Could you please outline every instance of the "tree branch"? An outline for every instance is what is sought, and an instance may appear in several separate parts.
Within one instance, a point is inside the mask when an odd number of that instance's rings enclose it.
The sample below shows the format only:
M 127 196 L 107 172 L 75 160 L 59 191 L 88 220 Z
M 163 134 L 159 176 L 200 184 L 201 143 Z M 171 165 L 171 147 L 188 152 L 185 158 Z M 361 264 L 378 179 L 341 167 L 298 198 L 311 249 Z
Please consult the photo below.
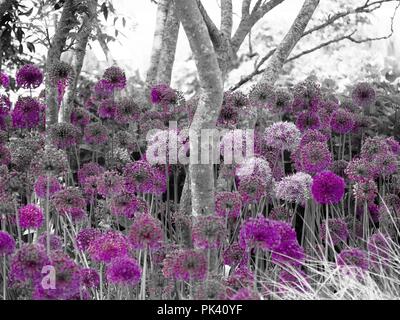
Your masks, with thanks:
M 221 27 L 220 29 L 222 33 L 230 39 L 232 31 L 232 18 L 233 20 L 232 11 L 232 0 L 221 0 Z

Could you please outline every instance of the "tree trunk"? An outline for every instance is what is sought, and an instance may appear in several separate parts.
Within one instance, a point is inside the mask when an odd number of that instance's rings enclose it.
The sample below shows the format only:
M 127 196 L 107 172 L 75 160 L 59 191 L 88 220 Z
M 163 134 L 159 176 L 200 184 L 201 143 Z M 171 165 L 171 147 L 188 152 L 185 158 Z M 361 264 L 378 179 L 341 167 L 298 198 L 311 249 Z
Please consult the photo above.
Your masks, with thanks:
M 191 154 L 198 149 L 197 143 L 203 129 L 214 129 L 219 115 L 222 103 L 223 91 L 222 79 L 216 54 L 205 24 L 195 0 L 175 0 L 176 7 L 180 21 L 181 21 L 190 44 L 191 49 L 194 55 L 200 82 L 201 91 L 199 103 L 190 128 L 190 146 Z M 197 164 L 192 161 L 189 166 L 192 204 L 192 215 L 196 216 L 200 214 L 214 214 L 214 179 L 213 164 Z M 202 148 L 200 156 L 205 152 L 209 152 L 207 148 Z
M 48 76 L 50 67 L 56 62 L 60 60 L 62 52 L 67 40 L 68 35 L 70 31 L 74 26 L 76 22 L 75 13 L 75 5 L 73 0 L 66 0 L 64 3 L 63 10 L 59 21 L 56 28 L 55 34 L 51 42 L 47 57 L 46 66 L 46 71 Z M 58 122 L 58 110 L 57 93 L 57 89 L 51 82 L 47 75 L 45 84 L 46 88 L 46 94 L 47 112 L 46 121 L 48 125 L 51 125 Z

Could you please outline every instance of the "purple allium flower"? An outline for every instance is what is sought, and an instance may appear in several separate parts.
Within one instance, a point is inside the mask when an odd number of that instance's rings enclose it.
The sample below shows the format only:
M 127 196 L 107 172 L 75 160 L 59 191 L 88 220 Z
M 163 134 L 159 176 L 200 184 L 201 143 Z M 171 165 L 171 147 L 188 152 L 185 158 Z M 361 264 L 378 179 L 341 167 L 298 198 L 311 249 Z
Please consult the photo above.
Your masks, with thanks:
M 61 83 L 64 85 L 62 86 L 67 86 L 73 77 L 73 72 L 74 74 L 73 68 L 67 63 L 62 61 L 58 61 L 49 66 L 48 75 L 49 79 L 54 86 L 55 86 Z
M 165 277 L 178 280 L 182 280 L 186 281 L 193 280 L 204 280 L 207 274 L 207 259 L 204 252 L 190 249 L 180 250 L 174 251 L 167 255 L 164 261 L 163 273 Z
M 242 224 L 239 236 L 239 243 L 242 248 L 248 250 L 255 248 L 259 248 L 267 250 L 274 248 L 278 245 L 280 241 L 280 237 L 279 230 L 276 229 L 271 222 L 273 221 L 260 216 L 256 218 L 250 218 Z
M 146 161 L 140 160 L 135 162 L 127 164 L 124 170 L 124 175 L 126 179 L 126 190 L 132 193 L 136 192 L 151 193 L 154 185 L 153 177 L 154 175 L 154 168 Z
M 100 278 L 99 274 L 96 269 L 88 268 L 84 268 L 80 270 L 80 285 L 88 289 L 91 288 L 96 288 L 99 286 L 100 282 Z
M 45 108 L 39 101 L 33 98 L 29 97 L 19 97 L 11 114 L 12 118 L 13 126 L 16 128 L 26 128 L 28 129 L 37 127 L 44 119 L 44 115 L 43 112 Z
M 343 109 L 339 109 L 333 113 L 330 122 L 330 126 L 333 132 L 341 134 L 346 134 L 352 131 L 352 130 L 354 126 L 354 117 L 352 113 Z
M 101 119 L 114 119 L 117 111 L 117 106 L 113 99 L 104 99 L 106 100 L 102 100 L 98 109 L 98 114 Z
M 24 244 L 21 248 L 17 250 L 11 259 L 10 268 L 10 278 L 20 281 L 32 280 L 35 281 L 42 278 L 43 276 L 41 273 L 43 267 L 50 264 L 49 258 L 47 256 L 44 247 L 39 245 L 29 244 Z
M 6 166 L 10 164 L 11 162 L 11 153 L 9 149 L 5 146 L 1 144 L 0 145 L 0 165 L 4 165 Z
M 84 127 L 86 126 L 90 123 L 90 119 L 91 117 L 89 112 L 83 108 L 79 107 L 75 107 L 71 112 L 70 118 L 71 122 L 74 126 Z
M 103 79 L 99 81 L 95 84 L 94 91 L 96 98 L 96 99 L 100 100 L 109 98 L 111 97 L 113 92 L 113 88 L 111 84 L 106 80 Z
M 99 122 L 94 122 L 96 123 L 91 123 L 86 126 L 84 130 L 84 136 L 83 138 L 86 143 L 93 145 L 101 145 L 107 143 L 109 137 L 107 128 Z
M 261 300 L 260 296 L 257 292 L 253 291 L 248 288 L 241 288 L 233 295 L 228 299 L 231 300 L 244 301 L 251 300 Z
M 98 164 L 94 162 L 90 162 L 85 164 L 78 170 L 78 180 L 80 184 L 84 184 L 89 177 L 97 177 L 101 175 L 105 172 L 104 168 Z
M 106 275 L 109 282 L 120 285 L 124 285 L 133 286 L 137 284 L 140 280 L 141 276 L 141 269 L 137 261 L 129 257 L 118 257 L 112 260 L 110 264 L 107 267 Z
M 117 90 L 121 90 L 125 88 L 126 86 L 126 82 L 127 82 L 125 73 L 121 68 L 114 66 L 113 66 L 106 69 L 103 75 L 103 79 L 107 81 L 113 89 Z
M 266 182 L 263 178 L 256 176 L 243 176 L 239 182 L 238 191 L 241 195 L 243 204 L 247 204 L 259 201 L 263 196 L 267 195 L 268 191 Z
M 342 199 L 344 195 L 345 189 L 345 184 L 344 179 L 340 177 L 329 171 L 326 171 L 319 173 L 314 177 L 312 185 L 311 190 L 314 200 L 320 204 L 335 204 L 339 203 Z
M 152 87 L 150 95 L 151 95 L 151 102 L 154 104 L 167 105 L 176 103 L 178 98 L 176 91 L 169 87 L 168 85 L 164 84 L 159 84 Z
M 296 85 L 293 89 L 293 93 L 294 97 L 293 101 L 292 108 L 295 113 L 300 112 L 306 110 L 313 111 L 317 111 L 321 98 L 321 94 L 320 85 L 310 79 L 308 79 Z
M 363 143 L 361 149 L 360 156 L 365 159 L 369 161 L 373 161 L 376 157 L 380 155 L 384 155 L 392 153 L 391 150 L 390 146 L 386 143 L 386 141 L 385 137 L 380 136 L 377 136 L 373 137 L 368 137 Z
M 135 217 L 134 221 L 130 229 L 129 235 L 129 239 L 133 247 L 137 249 L 146 249 L 144 248 L 153 249 L 158 249 L 161 245 L 163 237 L 162 226 L 159 220 L 155 219 L 151 215 L 147 214 L 142 214 Z
M 303 171 L 307 173 L 312 175 L 327 169 L 332 163 L 332 155 L 329 150 L 326 143 L 316 141 L 300 146 L 292 155 L 293 161 L 294 159 L 296 169 L 299 171 Z
M 133 97 L 127 97 L 121 99 L 117 102 L 116 107 L 115 119 L 117 123 L 122 124 L 126 124 L 132 121 L 139 121 L 141 112 L 140 107 Z
M 232 244 L 223 252 L 223 260 L 225 265 L 229 265 L 233 267 L 237 266 L 240 264 L 247 262 L 247 255 L 245 255 L 244 249 L 236 242 Z
M 277 198 L 283 200 L 290 202 L 294 202 L 304 206 L 306 202 L 311 196 L 311 189 L 312 177 L 308 174 L 301 172 L 297 173 L 284 178 L 280 181 L 275 184 L 275 193 Z
M 84 251 L 86 251 L 94 240 L 95 239 L 101 235 L 100 231 L 97 229 L 91 228 L 87 228 L 85 229 L 81 229 L 78 233 L 75 240 L 76 240 L 76 244 L 79 250 Z
M 104 197 L 109 197 L 120 194 L 124 189 L 124 181 L 123 177 L 118 174 L 118 172 L 114 171 L 107 171 L 97 178 L 97 189 L 98 193 Z
M 58 179 L 53 176 L 39 176 L 35 183 L 34 188 L 36 195 L 40 198 L 45 199 L 47 195 L 51 196 L 55 193 L 61 190 L 61 186 L 58 180 Z
M 15 241 L 13 237 L 8 233 L 4 231 L 0 231 L 0 256 L 6 256 L 10 255 L 14 252 L 15 248 Z
M 235 170 L 235 175 L 239 178 L 247 176 L 257 176 L 265 179 L 269 185 L 272 181 L 271 169 L 269 163 L 264 159 L 260 157 L 253 157 L 247 160 L 243 163 L 238 165 Z
M 86 208 L 86 201 L 83 196 L 79 188 L 73 187 L 68 187 L 67 189 L 61 190 L 53 195 L 51 199 L 52 203 L 57 211 L 61 215 L 71 215 L 71 217 L 74 217 Z
M 112 197 L 111 202 L 110 208 L 113 215 L 126 217 L 130 219 L 134 217 L 136 213 L 140 212 L 139 211 L 140 203 L 140 199 L 136 198 L 136 196 L 130 193 L 123 192 L 121 193 L 116 195 Z
M 320 128 L 321 124 L 320 118 L 319 118 L 318 114 L 314 112 L 304 111 L 298 115 L 296 122 L 296 127 L 302 132 L 303 132 L 310 129 L 316 130 Z
M 361 82 L 356 85 L 353 89 L 352 94 L 352 99 L 354 104 L 361 107 L 366 107 L 371 105 L 376 102 L 375 101 L 376 95 L 374 88 L 369 84 L 365 82 Z
M 361 181 L 354 184 L 353 189 L 354 196 L 358 203 L 370 202 L 373 201 L 378 193 L 378 188 L 374 180 L 367 180 L 365 181 Z
M 228 296 L 231 296 L 235 294 L 235 291 L 239 290 L 240 288 L 247 287 L 254 284 L 254 273 L 249 270 L 247 266 L 241 265 L 239 265 L 227 279 L 226 282 L 227 288 L 227 292 Z
M 103 262 L 108 263 L 113 259 L 119 257 L 125 256 L 128 254 L 130 247 L 129 240 L 121 232 L 110 230 L 105 233 L 98 236 L 91 242 L 89 247 L 88 252 L 92 259 L 98 262 Z
M 97 177 L 91 176 L 86 179 L 82 186 L 83 192 L 87 199 L 92 201 L 97 195 L 98 193 L 97 189 L 98 183 L 99 178 Z
M 52 142 L 54 146 L 60 149 L 66 149 L 75 145 L 79 143 L 80 137 L 80 130 L 72 124 L 63 122 L 64 123 L 59 123 L 52 125 L 49 129 L 49 135 Z
M 201 249 L 212 249 L 219 248 L 225 240 L 226 235 L 227 233 L 224 224 L 224 220 L 220 217 L 212 215 L 205 216 L 198 216 L 196 219 L 192 228 L 192 237 L 194 246 Z
M 242 205 L 241 195 L 237 192 L 220 192 L 216 194 L 215 203 L 215 210 L 217 214 L 222 217 L 236 218 L 240 216 L 240 213 Z
M 62 239 L 58 236 L 54 234 L 50 234 L 50 249 L 53 251 L 61 250 L 62 248 Z M 44 233 L 38 237 L 37 243 L 45 247 L 47 246 L 47 235 L 48 234 Z
M 293 96 L 287 90 L 281 89 L 276 89 L 275 92 L 276 99 L 275 103 L 271 105 L 271 108 L 272 112 L 279 114 L 283 114 L 289 112 L 291 108 L 291 106 L 293 102 Z
M 328 243 L 333 243 L 333 245 L 337 245 L 341 243 L 346 243 L 347 240 L 349 236 L 349 232 L 347 224 L 343 219 L 337 218 L 332 218 L 328 219 Z M 320 228 L 320 238 L 324 241 L 326 241 L 326 220 L 325 220 L 321 223 Z
M 337 262 L 340 267 L 355 267 L 359 268 L 363 270 L 367 270 L 369 265 L 368 261 L 368 257 L 366 252 L 362 250 L 355 248 L 352 248 L 341 251 L 337 258 Z
M 276 122 L 266 129 L 265 134 L 265 140 L 268 145 L 272 147 L 276 148 L 280 150 L 287 150 L 291 151 L 297 148 L 299 144 L 301 135 L 299 130 L 294 123 L 288 122 Z
M 56 176 L 63 173 L 67 171 L 68 167 L 68 162 L 67 157 L 65 151 L 57 149 L 51 145 L 46 145 L 44 149 L 38 150 L 36 155 L 33 159 L 30 165 L 30 172 L 36 176 L 43 175 L 52 175 Z
M 283 221 L 286 222 L 291 222 L 293 213 L 286 208 L 284 207 L 276 207 L 272 209 L 269 215 L 269 218 L 273 220 Z
M 379 232 L 372 235 L 368 240 L 367 247 L 370 261 L 372 266 L 376 267 L 379 271 L 379 268 L 387 266 L 390 262 L 391 253 L 393 250 L 391 247 L 391 242 L 390 237 Z
M 300 145 L 305 145 L 311 142 L 318 142 L 325 143 L 328 141 L 328 137 L 320 131 L 312 129 L 307 129 L 309 130 L 304 131 L 301 138 Z
M 380 176 L 385 177 L 391 176 L 393 174 L 397 172 L 398 168 L 398 157 L 395 155 L 391 153 L 379 153 L 381 154 L 376 154 L 373 158 L 372 162 L 373 166 L 375 169 L 375 176 L 378 177 Z
M 349 162 L 345 160 L 334 160 L 332 164 L 329 169 L 337 175 L 343 178 L 347 177 L 346 176 L 345 171 L 348 166 Z
M 44 218 L 43 211 L 37 206 L 33 204 L 29 204 L 19 209 L 19 223 L 22 228 L 27 229 L 38 229 L 42 226 Z
M 368 181 L 374 178 L 375 175 L 374 172 L 373 164 L 363 158 L 353 158 L 349 163 L 346 169 L 345 168 L 345 173 L 348 177 L 351 180 L 355 182 L 361 182 Z
M 6 73 L 2 72 L 0 72 L 0 86 L 3 86 L 4 88 L 8 88 L 10 84 L 10 80 L 8 75 Z
M 31 64 L 27 64 L 20 68 L 17 72 L 16 76 L 16 80 L 17 86 L 27 89 L 34 89 L 38 87 L 42 84 L 43 80 L 43 74 L 41 70 L 36 66 Z
M 400 142 L 399 142 L 393 137 L 389 137 L 385 139 L 386 144 L 388 145 L 393 154 L 398 155 L 396 156 L 400 155 Z
M 267 83 L 260 83 L 254 86 L 253 86 L 249 94 L 249 99 L 251 103 L 252 104 L 258 107 L 262 108 L 266 108 L 268 109 L 275 105 L 277 99 L 274 87 L 271 85 Z

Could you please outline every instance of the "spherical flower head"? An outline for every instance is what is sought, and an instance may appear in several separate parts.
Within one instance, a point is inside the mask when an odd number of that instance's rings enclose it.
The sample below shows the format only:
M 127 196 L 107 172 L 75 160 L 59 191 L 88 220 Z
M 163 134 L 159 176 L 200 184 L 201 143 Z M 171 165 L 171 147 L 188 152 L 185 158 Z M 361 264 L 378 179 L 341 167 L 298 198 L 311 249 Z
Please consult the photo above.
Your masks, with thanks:
M 227 279 L 226 282 L 227 288 L 227 292 L 228 296 L 231 296 L 235 294 L 235 292 L 244 287 L 248 287 L 254 284 L 255 277 L 254 276 L 254 272 L 250 271 L 248 267 L 244 265 L 239 265 L 231 274 Z
M 10 278 L 20 281 L 32 280 L 35 281 L 42 278 L 43 276 L 41 273 L 44 266 L 51 264 L 43 246 L 31 244 L 24 244 L 21 248 L 17 250 L 11 259 L 10 268 Z
M 280 181 L 275 184 L 275 193 L 277 198 L 283 200 L 290 202 L 294 202 L 303 206 L 311 196 L 311 189 L 312 177 L 308 174 L 301 172 L 297 173 L 284 178 Z
M 190 281 L 191 280 L 205 280 L 207 273 L 207 259 L 205 253 L 201 251 L 189 249 L 174 251 L 167 255 L 164 261 L 163 273 L 165 277 L 178 280 Z
M 101 175 L 105 172 L 104 168 L 98 164 L 94 162 L 90 162 L 85 164 L 78 170 L 78 180 L 80 184 L 84 184 L 89 177 L 97 177 Z
M 256 292 L 248 288 L 241 288 L 233 295 L 229 298 L 229 300 L 246 301 L 257 300 L 261 300 L 260 295 Z
M 0 231 L 0 256 L 6 256 L 10 255 L 14 252 L 15 248 L 15 241 L 13 237 L 7 232 L 3 231 Z
M 140 107 L 133 97 L 126 97 L 119 100 L 116 105 L 115 119 L 117 123 L 122 124 L 127 124 L 133 121 L 138 121 L 140 118 L 141 111 Z
M 41 124 L 44 119 L 44 113 L 45 107 L 37 100 L 33 98 L 29 97 L 19 97 L 16 103 L 11 115 L 14 128 L 22 128 L 31 129 L 36 127 Z
M 100 278 L 99 274 L 96 269 L 88 268 L 84 268 L 80 270 L 80 285 L 88 289 L 93 288 L 97 288 L 100 284 Z
M 349 232 L 347 224 L 343 219 L 337 218 L 331 218 L 333 219 L 328 219 L 328 243 L 333 243 L 335 246 L 342 243 L 346 243 L 347 240 L 349 236 Z M 321 223 L 320 228 L 320 238 L 324 241 L 326 241 L 326 220 L 325 220 Z
M 54 234 L 50 234 L 50 250 L 53 251 L 57 251 L 62 249 L 62 239 L 58 236 Z M 42 246 L 46 248 L 47 244 L 47 237 L 46 233 L 44 233 L 38 237 L 37 243 Z
M 390 149 L 393 154 L 399 156 L 400 154 L 400 142 L 399 142 L 393 137 L 389 137 L 385 139 L 386 144 L 388 145 Z
M 245 176 L 240 179 L 238 189 L 239 194 L 241 195 L 243 204 L 247 204 L 251 203 L 258 202 L 262 197 L 267 195 L 269 190 L 268 191 L 269 186 L 267 186 L 266 181 L 260 177 L 256 176 Z
M 235 218 L 239 218 L 242 205 L 241 195 L 237 192 L 220 192 L 216 194 L 215 203 L 215 210 L 218 216 L 224 217 Z
M 101 119 L 106 119 L 110 120 L 114 119 L 117 111 L 117 106 L 113 99 L 104 99 L 106 100 L 102 100 L 98 109 L 98 114 Z
M 80 211 L 84 211 L 86 208 L 86 201 L 81 192 L 79 188 L 73 187 L 68 187 L 67 189 L 61 190 L 53 195 L 51 201 L 55 208 L 59 214 L 64 215 L 76 216 Z
M 332 115 L 330 122 L 330 126 L 333 132 L 340 134 L 345 134 L 349 133 L 353 130 L 354 124 L 354 117 L 352 113 L 343 109 L 337 109 Z
M 87 143 L 91 145 L 102 145 L 108 142 L 109 138 L 108 131 L 106 127 L 100 123 L 98 122 L 94 122 L 96 123 L 91 123 L 85 127 L 83 140 Z
M 123 177 L 118 174 L 118 172 L 114 171 L 107 171 L 97 178 L 97 192 L 104 197 L 110 197 L 122 193 L 124 189 L 123 184 L 124 186 L 124 181 Z
M 273 220 L 288 222 L 290 222 L 292 219 L 293 214 L 291 211 L 284 207 L 274 207 L 271 211 L 269 215 L 269 218 Z
M 42 84 L 43 80 L 43 74 L 41 70 L 36 66 L 32 64 L 27 64 L 22 67 L 17 71 L 16 78 L 16 82 L 18 87 L 21 87 L 25 89 L 33 89 L 37 88 Z
M 300 146 L 292 156 L 295 163 L 295 167 L 298 171 L 302 171 L 309 174 L 313 175 L 326 169 L 330 167 L 332 163 L 332 155 L 329 150 L 326 143 L 315 141 Z
M 397 156 L 390 152 L 391 153 L 381 153 L 377 154 L 373 157 L 372 164 L 375 170 L 374 171 L 376 177 L 382 176 L 383 177 L 388 177 L 397 172 L 398 168 L 398 156 Z
M 53 85 L 57 85 L 61 83 L 65 86 L 70 82 L 73 77 L 73 68 L 67 63 L 62 61 L 58 61 L 49 66 L 48 75 L 49 79 Z
M 351 181 L 358 182 L 363 182 L 372 180 L 375 176 L 375 171 L 372 163 L 363 158 L 353 158 L 348 164 L 347 168 L 345 169 L 345 173 Z
M 342 199 L 344 195 L 345 189 L 345 184 L 344 179 L 336 175 L 332 172 L 328 171 L 325 171 L 318 174 L 314 177 L 313 182 L 311 188 L 312 195 L 315 201 L 320 204 L 338 204 Z
M 106 275 L 109 282 L 115 284 L 120 285 L 133 286 L 137 284 L 140 280 L 141 276 L 141 269 L 137 261 L 129 257 L 118 257 L 112 260 L 110 264 L 107 267 Z
M 140 160 L 135 162 L 127 164 L 124 170 L 124 174 L 126 181 L 126 190 L 131 193 L 136 192 L 151 193 L 154 185 L 153 177 L 154 173 L 153 167 L 146 161 Z
M 368 240 L 367 247 L 370 261 L 372 266 L 378 270 L 382 267 L 386 267 L 389 265 L 391 257 L 391 252 L 394 250 L 390 247 L 392 242 L 389 236 L 379 232 L 372 235 Z
M 106 99 L 111 97 L 113 92 L 113 87 L 109 82 L 109 81 L 102 79 L 97 82 L 94 88 L 94 90 L 95 98 L 98 100 Z
M 365 82 L 360 82 L 362 83 L 359 83 L 353 88 L 352 93 L 352 100 L 355 105 L 362 107 L 366 107 L 371 105 L 375 103 L 376 95 L 374 88 L 369 84 Z
M 82 251 L 86 251 L 90 246 L 94 239 L 95 239 L 101 235 L 99 234 L 101 234 L 99 230 L 94 228 L 84 228 L 86 229 L 81 229 L 78 233 L 75 240 L 76 242 L 77 248 Z
M 58 180 L 58 179 L 53 176 L 39 176 L 35 183 L 34 188 L 36 195 L 40 198 L 45 199 L 47 195 L 48 196 L 51 196 L 57 192 L 61 190 L 61 186 Z
M 293 96 L 294 96 L 293 100 L 292 109 L 295 113 L 300 112 L 306 110 L 313 111 L 317 111 L 321 98 L 321 92 L 320 85 L 311 79 L 308 79 L 296 85 L 293 89 Z
M 63 122 L 61 123 L 53 124 L 49 129 L 49 134 L 51 141 L 56 148 L 62 149 L 66 149 L 70 147 L 74 146 L 78 144 L 80 139 L 80 130 L 72 124 Z
M 288 91 L 284 89 L 276 89 L 275 92 L 276 99 L 275 103 L 271 105 L 271 111 L 277 114 L 284 114 L 290 111 L 293 102 L 293 98 L 292 94 Z
M 239 243 L 242 248 L 246 250 L 250 250 L 256 248 L 267 250 L 277 247 L 281 241 L 279 230 L 274 228 L 273 221 L 260 216 L 256 218 L 250 218 L 243 223 L 240 230 L 239 239 Z
M 44 149 L 36 151 L 36 155 L 30 164 L 30 171 L 33 175 L 37 176 L 44 175 L 51 175 L 56 176 L 62 174 L 68 170 L 68 163 L 67 156 L 64 150 L 60 150 L 51 145 L 46 145 Z
M 201 216 L 197 217 L 192 228 L 192 237 L 193 243 L 196 248 L 203 249 L 215 249 L 220 247 L 224 243 L 227 232 L 224 224 L 224 220 L 220 217 L 212 215 L 207 216 Z
M 111 67 L 106 69 L 103 75 L 103 79 L 107 81 L 113 89 L 117 90 L 121 90 L 125 88 L 127 82 L 125 73 L 121 68 L 114 66 Z
M 392 154 L 391 149 L 387 143 L 386 142 L 386 138 L 382 136 L 376 136 L 372 137 L 368 137 L 363 143 L 361 149 L 360 156 L 365 159 L 369 161 L 373 161 L 377 156 L 381 155 Z
M 128 254 L 130 247 L 128 239 L 121 233 L 111 230 L 95 238 L 91 243 L 88 249 L 88 252 L 92 259 L 98 262 L 103 262 L 107 263 L 112 261 L 111 260 L 118 257 L 125 256 Z
M 19 216 L 19 224 L 21 228 L 28 229 L 38 229 L 43 225 L 44 217 L 42 209 L 37 206 L 33 204 L 28 204 L 18 210 Z
M 358 268 L 362 270 L 368 270 L 369 265 L 368 260 L 368 256 L 366 252 L 362 250 L 355 248 L 349 248 L 351 249 L 346 249 L 340 252 L 340 253 L 337 258 L 337 262 L 340 267 L 350 267 L 350 268 L 354 267 Z
M 316 142 L 314 141 L 325 143 L 328 141 L 328 137 L 320 131 L 313 129 L 306 129 L 302 134 L 302 136 L 300 142 L 300 146 L 306 145 L 307 144 L 311 142 Z
M 137 198 L 133 194 L 125 192 L 116 195 L 112 197 L 110 208 L 113 215 L 118 216 L 125 217 L 131 220 L 138 212 L 139 214 L 142 204 L 141 199 Z
M 299 130 L 294 123 L 288 122 L 277 122 L 272 125 L 266 129 L 265 134 L 265 140 L 268 145 L 274 148 L 281 150 L 286 150 L 291 151 L 297 148 L 298 144 L 299 145 L 301 134 Z
M 157 84 L 151 88 L 150 97 L 151 95 L 151 102 L 154 104 L 165 105 L 176 104 L 178 99 L 178 96 L 176 91 L 168 86 L 167 84 Z
M 4 165 L 6 166 L 10 164 L 11 162 L 11 153 L 9 149 L 5 146 L 1 144 L 0 145 L 0 165 Z
M 268 184 L 272 182 L 272 178 L 271 169 L 268 161 L 260 157 L 251 157 L 253 158 L 246 159 L 245 162 L 238 165 L 235 170 L 235 174 L 239 179 L 246 176 L 258 176 L 266 180 Z
M 267 83 L 259 83 L 252 88 L 249 94 L 249 99 L 251 103 L 252 104 L 260 108 L 264 108 L 268 109 L 272 107 L 272 106 L 276 104 L 277 96 L 276 98 L 275 88 L 271 85 Z
M 302 132 L 311 129 L 317 130 L 321 127 L 321 123 L 319 115 L 316 112 L 304 111 L 303 112 L 299 114 L 296 121 L 296 125 L 298 129 Z
M 245 255 L 245 250 L 237 243 L 232 243 L 223 253 L 223 260 L 225 265 L 228 265 L 234 267 L 239 265 L 240 264 L 245 264 L 247 261 L 247 255 Z
M 10 80 L 8 75 L 6 73 L 2 72 L 0 72 L 0 86 L 3 86 L 4 88 L 8 88 L 10 84 Z
M 333 161 L 332 165 L 330 166 L 329 170 L 333 172 L 337 175 L 345 179 L 346 175 L 345 171 L 348 166 L 349 162 L 345 160 L 341 159 L 342 160 L 337 160 Z
M 161 246 L 163 237 L 162 226 L 160 222 L 149 214 L 143 214 L 136 216 L 130 230 L 129 235 L 129 239 L 133 247 L 137 249 L 145 249 L 147 248 L 152 250 L 157 249 Z
M 90 114 L 86 109 L 79 107 L 75 107 L 71 112 L 70 118 L 71 124 L 75 125 L 73 126 L 83 127 L 87 126 L 90 122 L 90 118 L 91 118 Z
M 374 201 L 375 198 L 378 193 L 378 188 L 374 180 L 367 180 L 365 181 L 361 181 L 354 184 L 353 188 L 353 192 L 356 199 L 358 203 L 370 202 Z

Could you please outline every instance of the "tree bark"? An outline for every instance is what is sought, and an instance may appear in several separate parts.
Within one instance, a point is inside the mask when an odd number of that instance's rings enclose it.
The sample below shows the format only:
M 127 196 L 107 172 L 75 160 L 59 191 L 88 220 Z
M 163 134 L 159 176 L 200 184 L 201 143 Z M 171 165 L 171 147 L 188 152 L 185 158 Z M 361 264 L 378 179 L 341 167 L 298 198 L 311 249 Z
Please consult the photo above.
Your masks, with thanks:
M 232 31 L 232 0 L 221 0 L 221 32 L 225 35 L 230 39 Z
M 194 55 L 201 88 L 200 100 L 190 128 L 190 147 L 191 153 L 198 148 L 197 143 L 203 129 L 214 129 L 219 115 L 222 103 L 223 91 L 223 86 L 221 72 L 219 68 L 217 57 L 206 26 L 195 0 L 175 0 L 176 7 L 180 21 L 181 21 L 190 44 L 191 49 Z M 202 214 L 214 214 L 214 179 L 213 164 L 195 164 L 192 160 L 189 166 L 192 204 L 192 215 L 195 216 Z M 202 148 L 200 156 L 204 152 L 209 152 L 209 149 Z
M 50 67 L 56 62 L 60 60 L 62 52 L 67 40 L 70 31 L 74 26 L 76 22 L 75 13 L 75 4 L 73 0 L 65 0 L 62 13 L 56 28 L 55 34 L 51 42 L 47 57 L 46 66 L 46 73 L 49 74 Z M 47 75 L 45 84 L 46 88 L 46 94 L 47 112 L 46 121 L 48 125 L 57 123 L 58 119 L 57 89 L 51 82 Z

